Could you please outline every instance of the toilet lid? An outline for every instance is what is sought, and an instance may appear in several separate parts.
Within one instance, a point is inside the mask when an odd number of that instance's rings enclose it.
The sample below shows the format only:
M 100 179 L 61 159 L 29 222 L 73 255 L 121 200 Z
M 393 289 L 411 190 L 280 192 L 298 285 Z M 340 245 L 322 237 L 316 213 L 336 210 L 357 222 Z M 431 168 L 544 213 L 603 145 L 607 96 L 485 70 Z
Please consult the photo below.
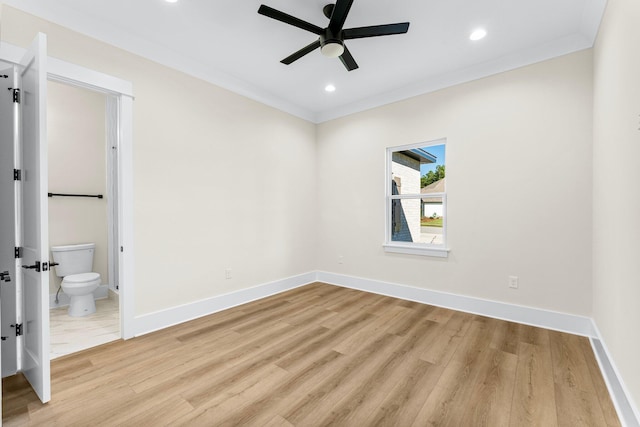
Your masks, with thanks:
M 65 276 L 64 281 L 68 283 L 77 283 L 93 281 L 100 278 L 100 273 L 91 272 L 89 273 L 83 273 Z

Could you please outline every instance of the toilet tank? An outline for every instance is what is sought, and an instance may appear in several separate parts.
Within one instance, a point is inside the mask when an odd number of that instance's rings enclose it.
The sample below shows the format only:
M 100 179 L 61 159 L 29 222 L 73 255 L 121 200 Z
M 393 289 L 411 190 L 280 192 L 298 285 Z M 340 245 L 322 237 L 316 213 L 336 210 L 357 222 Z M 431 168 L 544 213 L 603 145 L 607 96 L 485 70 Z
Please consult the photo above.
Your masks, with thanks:
M 60 265 L 55 266 L 55 274 L 59 277 L 63 277 L 74 274 L 85 273 L 92 272 L 93 264 L 93 258 L 95 247 L 94 243 L 58 246 L 51 247 L 52 256 L 54 261 Z

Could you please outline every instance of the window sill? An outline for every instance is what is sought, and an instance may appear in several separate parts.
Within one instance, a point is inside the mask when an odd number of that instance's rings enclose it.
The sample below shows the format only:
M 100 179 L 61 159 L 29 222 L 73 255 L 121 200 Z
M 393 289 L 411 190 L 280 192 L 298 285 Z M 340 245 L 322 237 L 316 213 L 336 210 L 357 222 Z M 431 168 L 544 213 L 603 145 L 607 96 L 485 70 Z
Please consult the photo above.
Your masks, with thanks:
M 450 250 L 449 248 L 430 247 L 415 245 L 389 244 L 385 244 L 383 245 L 385 252 L 397 253 L 426 256 L 443 258 L 447 258 Z

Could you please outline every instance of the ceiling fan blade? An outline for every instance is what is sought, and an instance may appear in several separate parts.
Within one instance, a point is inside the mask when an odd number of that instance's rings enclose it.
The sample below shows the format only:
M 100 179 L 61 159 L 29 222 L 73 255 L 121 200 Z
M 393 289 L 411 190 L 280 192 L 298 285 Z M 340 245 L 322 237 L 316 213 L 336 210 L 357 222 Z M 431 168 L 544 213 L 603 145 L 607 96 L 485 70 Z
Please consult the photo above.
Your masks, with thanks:
M 339 57 L 341 61 L 347 70 L 350 71 L 360 68 L 347 48 L 345 45 L 343 54 Z
M 282 63 L 288 65 L 297 60 L 316 49 L 320 47 L 320 41 L 319 39 L 314 42 L 308 45 L 296 52 L 280 61 Z
M 265 5 L 261 5 L 259 8 L 258 13 L 271 18 L 288 24 L 302 29 L 313 33 L 319 35 L 323 33 L 323 29 L 315 25 L 302 20 L 277 10 Z
M 328 28 L 335 34 L 337 35 L 344 25 L 345 21 L 354 0 L 337 0 L 330 20 Z
M 344 29 L 343 32 L 344 40 L 361 38 L 381 36 L 407 33 L 410 22 L 405 22 L 403 23 L 390 24 Z

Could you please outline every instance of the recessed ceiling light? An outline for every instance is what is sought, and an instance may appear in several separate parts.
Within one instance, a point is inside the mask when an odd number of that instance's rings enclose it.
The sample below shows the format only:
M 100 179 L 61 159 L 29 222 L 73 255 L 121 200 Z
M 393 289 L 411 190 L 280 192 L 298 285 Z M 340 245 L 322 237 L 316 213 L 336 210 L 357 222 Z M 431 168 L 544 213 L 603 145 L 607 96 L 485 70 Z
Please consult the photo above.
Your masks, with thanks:
M 481 28 L 473 31 L 469 36 L 470 40 L 475 41 L 479 40 L 485 37 L 487 34 L 486 30 L 485 30 Z
M 328 92 L 333 92 L 337 89 L 336 88 L 333 84 L 329 84 L 325 87 L 325 91 Z
M 171 3 L 177 3 L 178 0 L 165 0 L 166 2 Z

